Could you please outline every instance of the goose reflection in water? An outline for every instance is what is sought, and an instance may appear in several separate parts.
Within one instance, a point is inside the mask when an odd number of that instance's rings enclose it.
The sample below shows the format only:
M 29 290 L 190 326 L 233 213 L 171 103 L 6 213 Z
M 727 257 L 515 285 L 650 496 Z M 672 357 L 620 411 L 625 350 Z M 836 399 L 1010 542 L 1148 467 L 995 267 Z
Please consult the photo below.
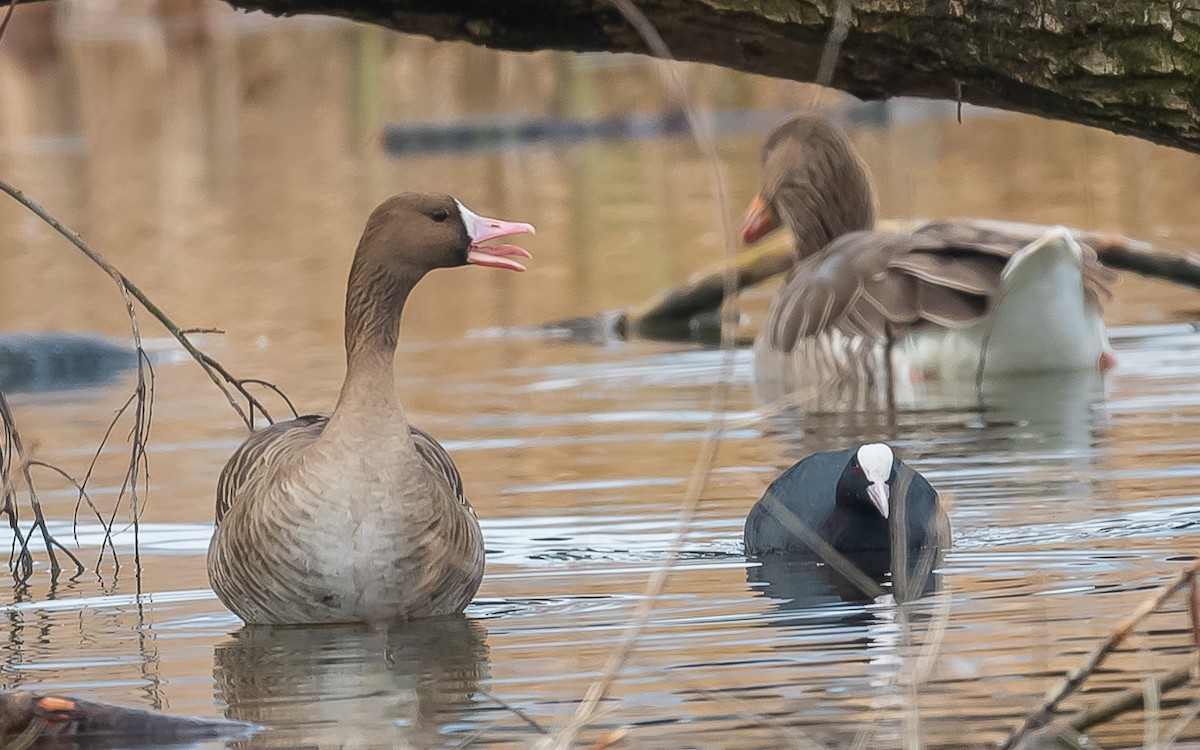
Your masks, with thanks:
M 232 746 L 243 748 L 319 747 L 328 748 L 353 746 L 424 747 L 444 745 L 443 730 L 470 709 L 480 684 L 491 673 L 486 627 L 478 620 L 457 615 L 395 624 L 386 631 L 360 626 L 291 627 L 245 626 L 214 650 L 214 673 L 219 698 L 227 704 L 226 716 L 268 727 L 264 731 Z

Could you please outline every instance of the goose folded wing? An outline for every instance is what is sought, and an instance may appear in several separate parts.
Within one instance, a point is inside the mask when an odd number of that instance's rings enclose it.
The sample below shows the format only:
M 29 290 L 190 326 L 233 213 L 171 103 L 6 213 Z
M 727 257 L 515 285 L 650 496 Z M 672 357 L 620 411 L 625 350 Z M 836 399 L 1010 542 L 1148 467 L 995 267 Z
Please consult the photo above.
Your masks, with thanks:
M 924 224 L 913 235 L 950 247 L 972 248 L 994 253 L 1007 259 L 1026 246 L 1042 237 L 1052 227 L 1031 223 L 976 219 L 958 219 Z M 1112 297 L 1110 286 L 1116 278 L 1115 272 L 1100 261 L 1099 251 L 1108 248 L 1117 248 L 1135 251 L 1144 251 L 1152 247 L 1146 243 L 1118 235 L 1089 232 L 1071 228 L 1071 233 L 1083 250 L 1082 265 L 1086 299 L 1091 306 L 1100 308 L 1103 301 Z
M 296 454 L 300 448 L 311 443 L 319 437 L 328 421 L 328 417 L 324 415 L 305 415 L 289 421 L 276 423 L 254 432 L 235 452 L 228 461 L 218 480 L 215 519 L 218 526 L 245 485 L 258 481 L 270 481 L 287 457 Z
M 463 505 L 470 507 L 465 495 L 462 478 L 449 454 L 431 435 L 417 427 L 409 426 L 418 453 L 428 466 L 439 476 L 444 479 L 447 484 L 453 491 L 457 500 Z
M 777 350 L 792 351 L 801 340 L 837 333 L 869 342 L 882 340 L 888 332 L 901 333 L 924 323 L 953 327 L 967 326 L 983 317 L 1000 288 L 1002 270 L 1010 253 L 1004 246 L 957 244 L 917 234 L 887 234 L 872 232 L 856 232 L 842 236 L 817 255 L 801 262 L 772 307 L 766 322 L 769 343 Z

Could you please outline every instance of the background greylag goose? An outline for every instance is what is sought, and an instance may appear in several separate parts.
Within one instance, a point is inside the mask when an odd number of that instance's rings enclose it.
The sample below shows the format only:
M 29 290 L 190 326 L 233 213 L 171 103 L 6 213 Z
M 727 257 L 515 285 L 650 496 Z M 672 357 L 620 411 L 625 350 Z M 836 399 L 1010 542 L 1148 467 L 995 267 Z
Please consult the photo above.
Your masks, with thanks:
M 1111 273 L 1098 264 L 1092 244 L 1104 237 L 1025 224 L 970 220 L 930 223 L 911 233 L 875 232 L 875 196 L 868 170 L 841 131 L 821 117 L 804 114 L 785 122 L 768 137 L 763 149 L 761 190 L 743 216 L 743 241 L 749 245 L 783 224 L 791 231 L 800 261 L 771 306 L 756 342 L 756 376 L 761 394 L 772 398 L 810 384 L 870 379 L 890 367 L 895 381 L 960 380 L 1034 373 L 1107 369 L 1114 362 L 1100 312 Z M 882 344 L 890 340 L 892 356 L 886 363 Z
M 478 217 L 451 196 L 405 193 L 386 200 L 370 216 L 353 260 L 347 289 L 345 336 L 347 371 L 338 402 L 330 416 L 305 416 L 255 432 L 233 454 L 218 480 L 215 532 L 208 550 L 209 581 L 224 604 L 248 623 L 285 624 L 374 621 L 433 616 L 462 611 L 479 587 L 484 567 L 484 549 L 479 524 L 464 494 L 461 479 L 448 453 L 430 436 L 408 423 L 395 392 L 393 362 L 402 310 L 410 291 L 429 270 L 472 264 L 524 271 L 517 259 L 531 257 L 524 249 L 509 245 L 479 246 L 488 239 L 534 231 L 531 225 Z

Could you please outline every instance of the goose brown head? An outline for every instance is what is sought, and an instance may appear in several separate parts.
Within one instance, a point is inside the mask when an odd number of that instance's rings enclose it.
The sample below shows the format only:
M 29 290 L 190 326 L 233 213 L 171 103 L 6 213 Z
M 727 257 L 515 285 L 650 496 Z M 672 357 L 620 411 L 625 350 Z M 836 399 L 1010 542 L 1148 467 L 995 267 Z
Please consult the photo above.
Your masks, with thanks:
M 346 296 L 345 340 L 348 356 L 352 358 L 359 352 L 379 352 L 389 361 L 398 339 L 398 328 L 404 304 L 413 288 L 429 271 L 472 264 L 521 271 L 526 269 L 516 258 L 532 258 L 528 251 L 511 244 L 482 244 L 511 235 L 535 232 L 531 224 L 487 218 L 474 213 L 452 196 L 441 194 L 403 193 L 383 201 L 370 215 L 351 266 Z
M 514 258 L 532 258 L 529 252 L 515 245 L 503 244 L 484 245 L 485 242 L 515 234 L 534 233 L 534 227 L 527 223 L 503 221 L 477 215 L 452 196 L 441 194 L 403 193 L 383 201 L 370 215 L 357 254 L 356 263 L 364 261 L 402 277 L 418 277 L 431 270 L 473 264 L 522 271 L 526 268 Z
M 742 240 L 747 245 L 755 243 L 783 224 L 793 233 L 796 251 L 802 258 L 818 251 L 838 236 L 852 231 L 872 228 L 875 220 L 875 198 L 870 176 L 864 164 L 842 132 L 822 117 L 802 113 L 785 122 L 769 135 L 762 149 L 762 170 L 760 191 L 743 214 Z

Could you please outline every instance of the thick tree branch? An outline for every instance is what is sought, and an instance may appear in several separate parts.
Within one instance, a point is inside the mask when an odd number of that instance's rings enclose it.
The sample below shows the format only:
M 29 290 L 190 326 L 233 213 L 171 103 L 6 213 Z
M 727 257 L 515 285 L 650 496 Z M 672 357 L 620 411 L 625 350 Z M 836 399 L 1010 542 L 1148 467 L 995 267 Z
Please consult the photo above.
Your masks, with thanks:
M 1072 0 L 853 0 L 848 26 L 832 71 L 831 85 L 868 100 L 905 95 L 964 101 L 1087 124 L 1200 153 L 1200 0 L 1109 0 L 1101 3 Z M 282 15 L 321 13 L 375 23 L 396 30 L 514 50 L 556 49 L 646 52 L 644 41 L 607 0 L 226 0 L 234 6 Z M 815 81 L 839 0 L 636 0 L 676 57 L 800 81 Z

